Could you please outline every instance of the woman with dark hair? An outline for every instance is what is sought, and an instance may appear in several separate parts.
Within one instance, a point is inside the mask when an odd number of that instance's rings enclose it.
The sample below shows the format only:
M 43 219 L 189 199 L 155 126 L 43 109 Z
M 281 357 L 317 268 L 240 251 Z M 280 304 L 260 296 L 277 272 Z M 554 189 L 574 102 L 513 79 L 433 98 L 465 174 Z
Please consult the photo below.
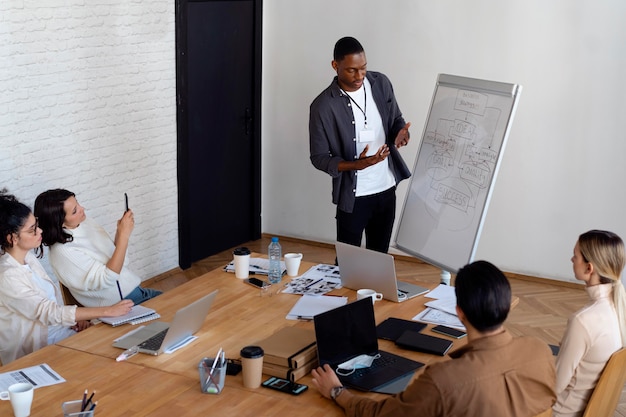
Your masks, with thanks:
M 111 239 L 105 230 L 98 224 L 86 216 L 84 208 L 78 203 L 74 193 L 63 189 L 54 189 L 42 193 L 36 198 L 34 210 L 43 231 L 43 244 L 50 247 L 50 263 L 59 280 L 68 288 L 77 301 L 86 306 L 99 306 L 108 305 L 122 298 L 131 300 L 137 305 L 162 293 L 160 291 L 140 287 L 141 278 L 128 268 L 126 256 L 130 236 L 134 227 L 134 215 L 132 210 L 127 210 L 118 222 L 115 240 Z
M 612 354 L 626 345 L 626 293 L 620 278 L 626 262 L 625 248 L 622 239 L 614 233 L 601 230 L 591 230 L 580 235 L 575 245 L 571 259 L 575 278 L 584 282 L 590 300 L 587 305 L 572 315 L 569 319 L 556 362 L 557 378 L 556 383 L 557 401 L 553 408 L 553 416 L 570 417 L 582 415 L 592 392 L 608 360 Z
M 0 194 L 0 358 L 3 365 L 45 346 L 54 343 L 90 326 L 89 320 L 94 318 L 127 314 L 132 306 L 132 302 L 125 300 L 111 306 L 95 308 L 87 308 L 63 305 L 61 293 L 57 283 L 51 280 L 33 253 L 33 249 L 41 249 L 42 234 L 36 219 L 28 207 L 21 203 L 13 196 L 1 189 Z

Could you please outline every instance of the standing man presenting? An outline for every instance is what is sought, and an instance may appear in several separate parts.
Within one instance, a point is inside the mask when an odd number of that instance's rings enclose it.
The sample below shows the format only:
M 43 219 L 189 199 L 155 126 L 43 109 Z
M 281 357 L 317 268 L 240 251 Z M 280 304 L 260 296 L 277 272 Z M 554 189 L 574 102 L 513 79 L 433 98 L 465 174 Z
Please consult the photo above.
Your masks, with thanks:
M 332 66 L 337 75 L 329 86 L 311 103 L 309 124 L 310 140 L 310 159 L 316 168 L 329 174 L 332 178 L 332 201 L 336 206 L 337 241 L 360 246 L 364 230 L 366 235 L 366 248 L 381 252 L 388 252 L 395 215 L 396 201 L 395 192 L 396 184 L 410 176 L 410 172 L 397 149 L 408 144 L 410 123 L 406 123 L 397 104 L 391 83 L 384 74 L 367 70 L 367 63 L 363 46 L 353 37 L 344 37 L 335 44 Z

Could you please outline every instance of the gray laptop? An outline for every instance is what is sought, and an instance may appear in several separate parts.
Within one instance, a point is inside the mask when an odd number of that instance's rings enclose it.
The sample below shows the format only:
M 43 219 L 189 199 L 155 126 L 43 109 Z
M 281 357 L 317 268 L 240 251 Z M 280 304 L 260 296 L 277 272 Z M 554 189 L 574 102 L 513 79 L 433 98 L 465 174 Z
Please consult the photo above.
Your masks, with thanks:
M 356 290 L 364 288 L 368 288 L 383 294 L 383 298 L 395 302 L 401 302 L 425 293 L 430 289 L 396 280 L 394 259 L 392 255 L 338 242 L 336 242 L 336 251 L 342 285 L 348 288 Z
M 182 308 L 177 311 L 171 324 L 164 322 L 154 322 L 139 330 L 117 340 L 113 344 L 114 347 L 128 349 L 134 346 L 139 346 L 139 352 L 148 354 L 157 355 L 183 342 L 190 337 L 201 328 L 218 291 L 216 290 L 211 293 L 201 298 Z

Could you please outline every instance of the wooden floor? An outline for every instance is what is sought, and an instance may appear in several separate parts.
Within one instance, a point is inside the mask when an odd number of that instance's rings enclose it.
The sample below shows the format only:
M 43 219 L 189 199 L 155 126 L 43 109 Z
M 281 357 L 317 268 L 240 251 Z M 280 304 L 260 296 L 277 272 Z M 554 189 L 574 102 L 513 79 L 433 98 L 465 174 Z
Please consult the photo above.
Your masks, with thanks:
M 506 322 L 507 329 L 515 335 L 533 335 L 550 344 L 558 345 L 566 327 L 567 317 L 587 302 L 587 296 L 582 287 L 575 287 L 546 280 L 528 279 L 514 275 L 509 275 L 513 294 L 519 298 L 519 303 L 511 312 Z M 218 267 L 223 267 L 232 260 L 232 249 L 196 262 L 186 271 L 175 270 L 153 278 L 145 282 L 145 286 L 166 291 Z M 305 260 L 310 262 L 334 264 L 335 258 L 334 247 L 330 245 L 281 237 L 280 241 L 282 246 L 283 254 L 289 252 L 301 252 Z M 404 276 L 418 277 L 421 281 L 438 283 L 440 270 L 432 266 L 420 262 L 410 257 L 396 256 L 396 270 L 399 280 Z M 256 253 L 266 253 L 271 237 L 265 235 L 261 239 L 243 244 Z M 626 389 L 622 394 L 614 417 L 626 417 Z

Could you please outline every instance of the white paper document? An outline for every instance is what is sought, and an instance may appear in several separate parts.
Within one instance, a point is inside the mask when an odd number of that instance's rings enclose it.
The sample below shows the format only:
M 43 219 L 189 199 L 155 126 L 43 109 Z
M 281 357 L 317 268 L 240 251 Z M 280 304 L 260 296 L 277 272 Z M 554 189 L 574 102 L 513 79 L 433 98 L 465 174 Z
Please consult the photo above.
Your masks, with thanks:
M 164 353 L 169 354 L 170 354 L 186 346 L 198 338 L 199 337 L 191 335 L 174 345 L 164 350 Z
M 45 363 L 39 365 L 8 372 L 0 373 L 0 391 L 6 391 L 10 385 L 22 382 L 29 382 L 36 388 L 62 383 L 67 381 L 56 372 L 48 365 Z
M 348 297 L 315 295 L 305 295 L 307 294 L 301 296 L 286 317 L 288 320 L 312 320 L 315 315 L 322 313 L 341 306 L 347 303 Z
M 429 292 L 425 297 L 439 299 L 448 298 L 452 298 L 456 299 L 455 291 L 455 287 L 447 285 L 441 284 L 434 289 Z
M 249 263 L 249 269 L 250 273 L 262 275 L 268 275 L 269 269 L 269 260 L 265 258 L 250 258 Z M 223 269 L 227 272 L 235 272 L 234 261 L 232 261 Z M 286 271 L 286 266 L 284 261 L 281 261 L 281 270 L 284 275 Z
M 464 331 L 466 330 L 464 326 L 456 315 L 450 314 L 443 311 L 428 307 L 427 308 L 415 316 L 413 320 L 432 324 L 443 325 Z
M 456 316 L 457 315 L 456 310 L 456 298 L 442 298 L 440 299 L 436 299 L 432 301 L 426 302 L 425 305 L 432 308 L 443 311 Z
M 321 264 L 312 267 L 300 277 L 293 278 L 290 282 L 285 284 L 285 289 L 281 292 L 292 294 L 305 294 L 320 295 L 325 294 L 333 290 L 341 287 L 341 280 L 338 267 L 333 265 Z

